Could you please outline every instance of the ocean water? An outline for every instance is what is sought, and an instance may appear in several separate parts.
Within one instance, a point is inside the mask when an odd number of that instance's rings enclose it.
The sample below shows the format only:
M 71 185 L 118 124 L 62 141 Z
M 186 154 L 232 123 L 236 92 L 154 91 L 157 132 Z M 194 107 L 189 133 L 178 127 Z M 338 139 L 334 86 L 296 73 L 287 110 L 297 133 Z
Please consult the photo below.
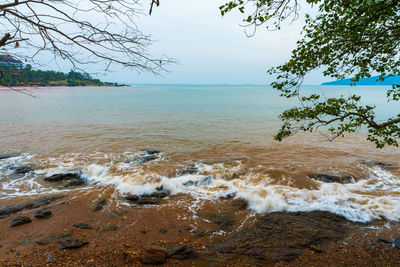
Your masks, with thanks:
M 400 220 L 400 149 L 391 147 L 380 150 L 365 140 L 364 131 L 329 142 L 325 133 L 299 134 L 281 143 L 273 142 L 273 136 L 281 125 L 277 115 L 294 104 L 294 100 L 282 99 L 275 90 L 266 86 L 246 86 L 142 85 L 129 87 L 71 88 L 42 88 L 30 89 L 33 97 L 7 90 L 0 90 L 0 155 L 14 156 L 0 160 L 0 199 L 19 198 L 77 190 L 86 191 L 99 186 L 112 186 L 119 195 L 151 193 L 161 186 L 173 195 L 189 194 L 202 201 L 210 200 L 229 195 L 246 200 L 250 208 L 258 212 L 327 210 L 356 221 L 366 221 L 383 218 Z M 367 87 L 306 86 L 302 89 L 305 94 L 317 92 L 326 97 L 355 94 L 362 95 L 363 103 L 377 105 L 377 119 L 382 120 L 399 112 L 400 103 L 387 102 L 385 97 L 388 87 L 381 86 Z M 87 185 L 73 188 L 52 185 L 43 179 L 53 174 L 76 171 L 87 181 Z M 319 182 L 310 177 L 319 173 L 329 173 L 339 175 L 351 175 L 354 181 L 347 184 Z M 391 163 L 392 167 L 383 167 L 365 163 L 369 161 Z M 142 160 L 149 156 L 148 149 L 159 150 L 150 161 Z M 28 166 L 32 169 L 24 173 L 18 173 L 15 168 Z M 189 167 L 193 168 L 190 173 L 183 171 Z

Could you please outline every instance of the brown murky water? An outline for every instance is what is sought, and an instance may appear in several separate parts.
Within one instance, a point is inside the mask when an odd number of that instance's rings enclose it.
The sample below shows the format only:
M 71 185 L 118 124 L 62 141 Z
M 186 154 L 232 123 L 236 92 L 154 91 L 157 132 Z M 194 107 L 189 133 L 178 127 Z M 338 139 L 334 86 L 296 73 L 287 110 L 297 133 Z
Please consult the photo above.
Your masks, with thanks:
M 1 91 L 0 110 L 0 145 L 2 154 L 15 156 L 0 160 L 0 199 L 19 199 L 29 196 L 64 193 L 72 191 L 84 194 L 96 187 L 111 186 L 118 195 L 133 194 L 140 195 L 154 192 L 161 187 L 172 195 L 187 195 L 196 200 L 193 205 L 227 196 L 245 200 L 251 210 L 261 213 L 276 211 L 306 211 L 321 210 L 333 212 L 354 221 L 367 221 L 383 218 L 394 220 L 400 219 L 400 150 L 396 148 L 377 149 L 365 139 L 365 133 L 351 135 L 328 142 L 323 133 L 297 135 L 281 143 L 272 142 L 272 137 L 280 125 L 276 118 L 279 113 L 291 104 L 283 101 L 270 88 L 254 87 L 191 87 L 156 86 L 131 88 L 58 88 L 34 89 L 37 99 L 8 91 Z M 84 186 L 66 187 L 44 181 L 44 178 L 54 174 L 76 172 L 88 183 Z M 327 174 L 351 178 L 345 183 L 330 183 L 313 179 L 316 174 Z M 383 93 L 374 88 L 367 88 L 364 93 L 367 102 Z M 384 110 L 382 116 L 390 114 L 396 107 L 388 105 Z M 32 169 L 19 173 L 15 168 L 28 166 Z M 156 149 L 157 153 L 147 153 L 148 149 Z M 391 164 L 381 166 L 370 162 Z M 347 93 L 343 91 L 326 93 Z

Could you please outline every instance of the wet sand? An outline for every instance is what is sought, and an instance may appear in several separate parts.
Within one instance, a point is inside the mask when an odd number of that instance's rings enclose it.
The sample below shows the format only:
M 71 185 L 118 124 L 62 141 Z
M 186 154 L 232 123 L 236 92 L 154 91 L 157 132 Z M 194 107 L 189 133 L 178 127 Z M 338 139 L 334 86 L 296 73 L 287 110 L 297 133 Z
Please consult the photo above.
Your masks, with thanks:
M 377 242 L 378 238 L 392 241 L 400 236 L 400 223 L 382 220 L 374 221 L 367 224 L 355 223 L 340 219 L 344 230 L 344 236 L 335 240 L 322 241 L 299 249 L 301 255 L 292 259 L 281 261 L 262 260 L 254 256 L 218 252 L 217 248 L 244 229 L 249 229 L 263 217 L 245 208 L 240 201 L 229 199 L 199 203 L 191 197 L 180 195 L 160 200 L 160 205 L 150 206 L 122 206 L 123 202 L 116 201 L 122 198 L 111 188 L 97 188 L 86 195 L 70 193 L 67 197 L 33 210 L 23 210 L 9 217 L 0 220 L 0 266 L 143 266 L 139 259 L 133 260 L 128 255 L 134 254 L 140 255 L 147 246 L 174 247 L 185 245 L 198 251 L 198 258 L 178 260 L 167 259 L 164 266 L 337 266 L 398 266 L 400 249 Z M 73 237 L 91 242 L 81 248 L 60 250 L 60 244 L 55 241 L 45 245 L 37 244 L 46 237 L 69 233 L 73 231 Z M 17 216 L 29 216 L 33 221 L 27 224 L 10 228 L 10 221 Z M 53 212 L 53 216 L 48 219 L 35 219 L 33 213 L 45 207 Z M 107 205 L 101 210 L 96 212 L 90 211 L 97 200 L 107 198 Z M 93 229 L 80 229 L 72 226 L 76 222 L 85 223 L 93 227 Z M 298 238 L 301 244 L 304 233 L 298 231 L 288 242 Z M 282 232 L 277 234 L 275 242 L 280 243 L 279 236 L 289 237 Z M 214 219 L 216 215 L 222 215 L 222 222 Z M 16 204 L 3 201 L 2 206 Z M 50 254 L 53 262 L 47 263 Z

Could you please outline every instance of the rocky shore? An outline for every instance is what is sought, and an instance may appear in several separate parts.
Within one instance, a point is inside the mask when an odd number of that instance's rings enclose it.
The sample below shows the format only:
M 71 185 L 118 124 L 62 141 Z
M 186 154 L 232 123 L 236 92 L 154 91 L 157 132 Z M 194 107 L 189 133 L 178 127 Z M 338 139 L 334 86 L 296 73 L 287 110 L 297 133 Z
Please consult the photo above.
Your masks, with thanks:
M 99 188 L 83 195 L 76 192 L 61 196 L 51 196 L 19 203 L 3 201 L 0 208 L 2 216 L 0 220 L 0 266 L 134 266 L 151 265 L 182 266 L 362 266 L 397 266 L 400 253 L 400 223 L 381 220 L 365 224 L 351 222 L 342 217 L 326 212 L 299 212 L 295 213 L 277 212 L 261 215 L 248 210 L 244 201 L 230 197 L 206 202 L 195 208 L 191 205 L 197 201 L 185 195 L 169 197 L 160 189 L 158 193 L 145 196 L 120 196 L 115 194 L 113 188 Z

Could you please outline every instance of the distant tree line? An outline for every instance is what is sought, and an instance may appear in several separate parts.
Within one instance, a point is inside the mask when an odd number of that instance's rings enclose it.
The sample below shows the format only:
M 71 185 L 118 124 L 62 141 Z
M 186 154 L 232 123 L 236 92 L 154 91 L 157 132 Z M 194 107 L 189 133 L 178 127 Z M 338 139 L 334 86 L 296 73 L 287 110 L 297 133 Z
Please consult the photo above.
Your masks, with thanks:
M 88 73 L 82 73 L 71 70 L 70 72 L 66 73 L 56 71 L 46 70 L 33 70 L 31 65 L 28 64 L 24 67 L 20 69 L 14 66 L 0 66 L 1 71 L 7 74 L 3 76 L 0 80 L 0 85 L 7 86 L 94 86 L 113 85 L 115 86 L 119 84 L 113 83 L 103 82 L 98 79 L 92 78 Z

